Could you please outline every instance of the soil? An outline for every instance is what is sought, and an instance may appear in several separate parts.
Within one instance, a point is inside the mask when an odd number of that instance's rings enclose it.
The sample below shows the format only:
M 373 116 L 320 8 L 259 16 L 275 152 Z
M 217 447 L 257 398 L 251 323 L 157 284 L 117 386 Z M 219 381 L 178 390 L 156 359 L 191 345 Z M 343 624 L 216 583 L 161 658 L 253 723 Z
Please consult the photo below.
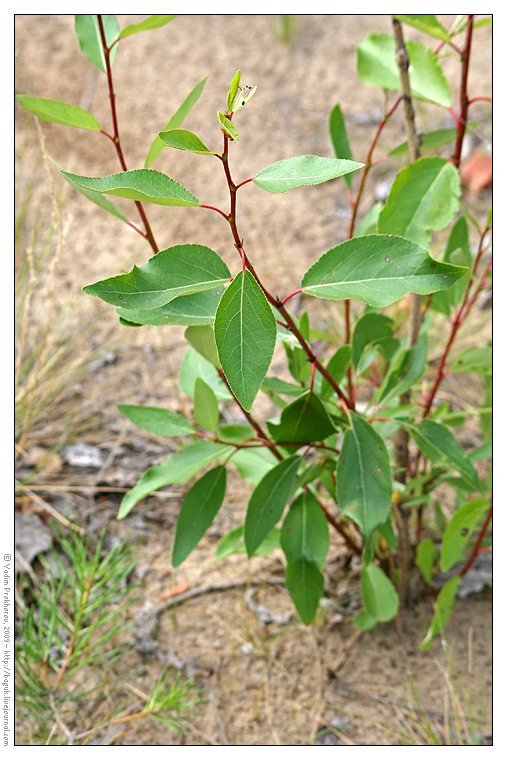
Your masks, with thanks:
M 36 478 L 45 499 L 94 535 L 106 523 L 111 541 L 118 536 L 136 540 L 143 597 L 134 610 L 148 600 L 158 609 L 158 630 L 152 658 L 133 650 L 129 668 L 143 667 L 137 686 L 148 691 L 165 659 L 176 662 L 209 696 L 194 724 L 198 732 L 179 738 L 159 724 L 136 722 L 118 743 L 150 746 L 163 744 L 288 745 L 322 743 L 381 745 L 402 743 L 401 733 L 416 725 L 410 675 L 420 704 L 439 725 L 447 709 L 445 652 L 437 641 L 429 652 L 417 651 L 432 614 L 431 598 L 424 598 L 403 613 L 401 633 L 391 622 L 357 638 L 352 619 L 358 604 L 357 567 L 345 566 L 342 547 L 333 547 L 325 570 L 329 604 L 320 610 L 315 624 L 304 628 L 292 614 L 288 628 L 276 622 L 261 625 L 250 600 L 278 613 L 293 613 L 291 601 L 280 583 L 283 566 L 276 554 L 249 562 L 240 553 L 217 563 L 213 555 L 219 538 L 241 522 L 250 487 L 231 471 L 226 502 L 205 539 L 178 570 L 171 569 L 170 552 L 184 484 L 145 499 L 124 522 L 114 520 L 121 496 L 150 464 L 161 462 L 172 452 L 171 443 L 138 430 L 120 418 L 115 404 L 128 403 L 164 406 L 189 414 L 192 402 L 179 391 L 177 376 L 185 344 L 182 328 L 120 328 L 112 308 L 82 293 L 82 286 L 145 262 L 152 252 L 133 231 L 66 188 L 61 217 L 68 229 L 59 262 L 54 304 L 59 336 L 88 325 L 78 344 L 83 356 L 100 360 L 86 367 L 62 397 L 63 414 L 91 423 L 73 438 L 103 453 L 102 467 L 73 467 L 59 447 L 58 409 L 29 434 L 19 464 L 27 472 L 36 447 L 53 451 Z M 152 140 L 193 87 L 208 74 L 205 91 L 184 124 L 209 146 L 221 149 L 215 112 L 222 109 L 232 75 L 240 67 L 243 82 L 258 86 L 254 99 L 238 116 L 239 144 L 232 147 L 233 176 L 238 182 L 281 158 L 302 154 L 333 155 L 327 131 L 330 109 L 339 102 L 346 117 L 352 151 L 358 161 L 365 155 L 383 106 L 380 92 L 362 85 L 357 78 L 355 46 L 371 32 L 391 33 L 389 15 L 301 15 L 289 42 L 279 40 L 276 16 L 244 15 L 181 16 L 163 29 L 134 35 L 120 44 L 113 70 L 122 143 L 129 168 L 142 167 Z M 339 180 L 275 196 L 248 185 L 240 191 L 239 226 L 248 252 L 273 292 L 290 293 L 313 260 L 348 235 L 349 209 L 344 183 Z M 110 118 L 105 78 L 80 54 L 71 15 L 17 15 L 16 20 L 16 92 L 61 100 L 88 108 L 108 130 Z M 491 736 L 491 599 L 480 592 L 458 601 L 446 631 L 448 646 L 465 684 L 476 682 L 485 702 L 484 737 Z M 237 256 L 221 217 L 210 210 L 147 208 L 159 247 L 199 241 L 220 253 L 230 267 L 237 267 Z M 80 174 L 100 176 L 119 171 L 115 151 L 103 135 L 42 123 L 46 151 L 62 168 Z M 216 159 L 166 150 L 153 166 L 181 182 L 206 204 L 226 207 L 226 190 Z M 21 108 L 16 108 L 17 187 L 23 192 L 33 175 L 32 195 L 47 209 L 52 189 L 38 154 L 37 129 Z M 491 95 L 491 26 L 476 29 L 468 88 L 472 95 Z M 174 585 L 187 582 L 191 588 L 244 578 L 246 585 L 200 595 L 171 610 L 161 598 Z M 360 211 L 365 214 L 384 182 L 390 182 L 399 167 L 394 161 L 379 163 Z M 491 138 L 489 103 L 475 103 L 473 140 L 487 146 Z M 419 103 L 417 115 L 421 129 L 449 126 L 445 112 Z M 376 156 L 405 139 L 401 114 L 382 135 Z M 323 330 L 341 319 L 339 307 L 316 305 L 312 327 Z M 28 247 L 39 209 L 31 203 L 21 233 L 22 246 Z M 48 287 L 33 303 L 34 315 L 42 320 L 51 298 Z M 471 198 L 478 215 L 492 203 L 488 187 Z M 274 413 L 269 400 L 260 397 L 254 412 L 262 420 Z M 479 387 L 446 388 L 457 405 L 456 393 L 476 399 Z M 444 60 L 456 103 L 456 60 Z M 143 16 L 117 16 L 121 28 Z M 136 223 L 135 208 L 114 199 Z M 61 177 L 52 174 L 57 195 L 63 195 Z M 424 39 L 418 31 L 406 28 L 406 38 Z M 281 356 L 276 355 L 273 375 L 282 370 Z M 228 421 L 241 421 L 234 410 L 228 410 Z M 453 17 L 438 16 L 447 27 Z M 24 497 L 18 508 L 30 509 Z M 478 436 L 472 425 L 465 434 Z M 245 590 L 250 580 L 253 597 Z

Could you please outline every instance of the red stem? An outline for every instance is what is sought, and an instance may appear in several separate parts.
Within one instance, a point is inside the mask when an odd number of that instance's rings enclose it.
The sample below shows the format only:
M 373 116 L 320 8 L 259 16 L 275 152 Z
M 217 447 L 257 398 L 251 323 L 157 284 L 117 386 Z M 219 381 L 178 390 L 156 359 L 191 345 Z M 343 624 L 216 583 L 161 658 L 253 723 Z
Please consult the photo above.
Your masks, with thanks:
M 473 564 L 476 558 L 480 552 L 480 545 L 484 537 L 492 517 L 492 506 L 491 504 L 489 510 L 483 525 L 479 534 L 469 559 L 465 565 L 460 571 L 459 576 L 462 577 L 469 571 Z
M 228 221 L 229 221 L 229 216 L 219 208 L 209 205 L 204 204 L 200 204 L 200 207 L 208 209 L 213 210 L 220 214 Z
M 479 101 L 483 101 L 492 102 L 492 98 L 489 96 L 476 96 L 468 101 L 468 105 L 470 106 L 471 104 Z
M 97 16 L 102 44 L 104 52 L 111 110 L 113 125 L 113 136 L 112 140 L 115 146 L 118 157 L 123 171 L 127 171 L 127 167 L 121 146 L 119 132 L 115 100 L 116 96 L 114 91 L 110 61 L 110 54 L 111 48 L 107 45 L 102 17 L 99 13 Z M 143 222 L 146 232 L 145 236 L 155 254 L 159 249 L 156 243 L 142 204 L 138 201 L 134 201 Z
M 454 108 L 451 105 L 448 109 L 449 112 L 452 116 L 454 120 L 457 129 L 461 128 L 460 127 L 460 119 Z
M 312 392 L 313 391 L 315 378 L 315 362 L 314 360 L 311 364 L 311 373 L 310 392 Z
M 325 378 L 340 398 L 345 398 L 337 383 L 313 352 L 282 302 L 271 294 L 261 281 L 243 248 L 243 241 L 239 235 L 236 219 L 236 193 L 237 187 L 232 179 L 228 159 L 228 137 L 224 133 L 224 149 L 222 160 L 230 194 L 231 209 L 228 219 L 235 244 L 243 259 L 245 266 L 254 277 L 269 303 L 278 310 L 285 321 L 287 327 L 297 339 L 311 362 L 315 362 L 315 367 Z M 355 408 L 351 402 L 351 408 Z
M 302 288 L 299 288 L 285 297 L 281 302 L 282 306 L 283 305 L 290 299 L 296 295 L 302 292 Z
M 457 126 L 457 135 L 454 155 L 452 160 L 459 168 L 461 157 L 463 142 L 466 131 L 469 101 L 468 102 L 467 86 L 471 48 L 473 25 L 473 13 L 468 16 L 466 41 L 461 55 L 462 67 L 460 89 L 460 113 L 459 122 Z
M 253 178 L 249 178 L 241 182 L 236 185 L 236 189 L 238 189 L 242 186 L 248 183 L 253 181 Z
M 402 100 L 401 96 L 395 102 L 391 109 L 383 117 L 378 126 L 366 158 L 357 195 L 355 200 L 352 205 L 352 215 L 349 230 L 349 239 L 353 238 L 360 203 L 364 190 L 367 176 L 372 166 L 372 156 L 383 128 L 391 117 Z M 344 340 L 347 345 L 350 341 L 351 332 L 350 307 L 350 302 L 347 298 L 344 302 L 345 333 Z M 347 371 L 347 382 L 349 407 L 354 408 L 352 370 L 350 366 Z
M 458 310 L 452 324 L 451 332 L 439 363 L 435 380 L 429 397 L 424 408 L 424 417 L 428 416 L 430 412 L 432 404 L 438 389 L 445 375 L 444 369 L 446 360 L 459 328 L 468 315 L 471 308 L 475 302 L 479 293 L 485 285 L 489 271 L 492 265 L 492 261 L 490 260 L 480 281 L 475 291 L 470 300 L 467 300 L 472 284 L 472 280 L 469 281 L 461 306 Z

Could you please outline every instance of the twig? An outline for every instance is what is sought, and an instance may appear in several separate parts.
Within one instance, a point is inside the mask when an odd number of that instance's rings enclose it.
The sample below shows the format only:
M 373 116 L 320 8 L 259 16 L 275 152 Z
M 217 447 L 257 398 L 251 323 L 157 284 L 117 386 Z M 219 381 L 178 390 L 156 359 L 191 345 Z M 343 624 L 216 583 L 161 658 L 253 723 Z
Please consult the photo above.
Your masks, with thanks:
M 114 133 L 112 140 L 115 146 L 119 161 L 123 171 L 127 171 L 127 167 L 120 142 L 119 132 L 115 101 L 116 96 L 114 91 L 110 58 L 111 48 L 107 45 L 102 16 L 103 15 L 99 14 L 97 16 L 102 45 L 103 47 L 108 85 Z M 144 225 L 147 239 L 155 255 L 159 250 L 142 204 L 140 201 L 134 201 Z
M 159 608 L 159 612 L 184 602 L 188 600 L 199 596 L 231 589 L 232 588 L 249 585 L 284 585 L 285 582 L 283 578 L 271 578 L 263 580 L 261 579 L 257 580 L 244 578 L 221 582 L 211 584 L 207 584 L 195 588 L 174 597 L 169 600 Z
M 460 571 L 459 576 L 462 577 L 469 571 L 475 561 L 476 558 L 480 552 L 480 545 L 484 537 L 492 517 L 492 506 L 491 504 L 488 513 L 482 527 L 472 551 L 471 555 L 469 559 L 465 565 Z
M 460 164 L 462 150 L 467 124 L 469 100 L 468 101 L 467 86 L 471 48 L 473 25 L 473 14 L 469 14 L 467 24 L 467 33 L 465 45 L 461 54 L 462 68 L 462 73 L 460 87 L 460 111 L 459 120 L 457 126 L 457 133 L 455 151 L 452 160 L 458 168 Z
M 399 70 L 401 90 L 404 104 L 405 124 L 410 160 L 413 164 L 420 156 L 420 141 L 416 132 L 409 77 L 409 59 L 404 40 L 402 27 L 399 21 L 393 18 L 393 29 L 396 51 L 396 60 Z M 398 553 L 398 561 L 400 573 L 398 591 L 402 605 L 406 603 L 408 573 L 411 565 L 412 552 L 410 547 L 409 524 L 410 512 L 400 508 L 399 503 L 394 502 L 394 509 L 399 532 Z M 401 426 L 395 435 L 395 453 L 397 466 L 401 469 L 398 476 L 400 482 L 405 483 L 409 464 L 409 433 Z M 422 299 L 420 295 L 412 293 L 410 297 L 410 306 L 407 345 L 408 350 L 415 344 L 418 338 L 421 320 Z M 400 404 L 409 404 L 411 395 L 408 389 L 400 398 Z M 401 633 L 401 620 L 398 615 L 397 621 L 399 630 Z
M 67 746 L 75 746 L 76 740 L 76 736 L 66 725 L 61 716 L 61 715 L 56 706 L 53 694 L 49 694 L 49 703 L 52 711 L 54 715 L 59 727 L 64 734 L 67 738 Z
M 38 509 L 47 513 L 66 527 L 69 528 L 82 535 L 86 535 L 86 530 L 83 528 L 72 523 L 47 502 L 40 497 L 30 489 L 20 484 L 16 484 L 17 488 L 23 492 L 32 499 Z M 54 486 L 48 486 L 47 491 L 53 490 Z
M 209 693 L 210 703 L 211 703 L 215 719 L 219 727 L 222 738 L 222 744 L 227 746 L 231 745 L 229 741 L 223 720 L 218 709 L 215 691 L 216 681 L 216 675 L 215 673 L 214 682 Z
M 349 656 L 352 649 L 362 635 L 362 630 L 356 630 L 351 636 L 345 645 L 342 655 L 336 666 L 333 668 L 328 670 L 328 675 L 333 678 L 337 678 L 338 674 L 345 664 Z
M 348 532 L 338 519 L 333 516 L 327 508 L 315 494 L 312 490 L 312 495 L 318 503 L 325 515 L 327 520 L 344 539 L 347 545 L 357 556 L 362 557 L 362 550 L 351 535 Z

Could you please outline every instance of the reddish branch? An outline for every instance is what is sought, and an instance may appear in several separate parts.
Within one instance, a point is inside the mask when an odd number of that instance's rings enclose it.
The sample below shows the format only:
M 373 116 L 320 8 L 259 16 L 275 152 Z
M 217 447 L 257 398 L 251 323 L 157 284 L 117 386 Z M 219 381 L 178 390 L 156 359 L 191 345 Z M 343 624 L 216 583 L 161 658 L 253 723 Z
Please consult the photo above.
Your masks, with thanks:
M 430 413 L 435 396 L 441 383 L 445 376 L 445 367 L 446 361 L 458 331 L 468 315 L 479 294 L 484 287 L 487 281 L 488 275 L 492 265 L 492 260 L 490 259 L 480 280 L 472 296 L 468 298 L 472 285 L 473 280 L 470 278 L 462 303 L 455 316 L 452 325 L 451 331 L 445 348 L 438 365 L 437 372 L 433 386 L 424 407 L 424 417 L 427 417 Z M 476 271 L 477 260 L 482 252 L 482 249 L 477 257 L 476 262 L 472 274 Z
M 492 506 L 491 504 L 488 513 L 478 536 L 475 544 L 469 559 L 465 565 L 460 571 L 459 576 L 462 577 L 469 571 L 478 555 L 481 551 L 481 544 L 483 540 L 492 517 Z
M 473 27 L 473 14 L 469 14 L 467 24 L 467 31 L 465 45 L 461 53 L 462 66 L 460 88 L 460 112 L 459 121 L 457 125 L 457 135 L 454 155 L 452 159 L 458 168 L 460 164 L 463 142 L 467 125 L 469 101 L 467 91 L 468 76 L 470 60 L 471 47 Z
M 378 126 L 366 157 L 358 191 L 355 200 L 349 195 L 351 201 L 352 211 L 352 215 L 349 228 L 349 239 L 353 238 L 360 203 L 364 190 L 367 177 L 373 164 L 372 157 L 382 130 L 397 108 L 402 99 L 400 96 L 396 101 L 392 107 L 383 117 Z M 345 299 L 344 306 L 345 330 L 344 341 L 347 345 L 350 341 L 351 332 L 350 321 L 350 301 Z M 347 371 L 347 375 L 348 393 L 349 401 L 353 401 L 353 390 L 352 371 L 350 366 Z
M 110 60 L 111 47 L 107 45 L 102 17 L 99 13 L 97 17 L 104 54 L 110 101 L 113 126 L 113 136 L 107 135 L 113 142 L 123 171 L 127 171 L 127 167 L 123 153 L 120 140 L 115 100 L 116 96 L 114 90 L 111 65 Z M 145 229 L 145 234 L 141 233 L 148 241 L 154 252 L 157 253 L 159 249 L 156 243 L 142 204 L 138 201 L 134 201 L 143 222 Z M 137 231 L 142 232 L 132 225 L 131 225 Z
M 297 339 L 311 362 L 315 364 L 315 367 L 327 381 L 340 398 L 345 398 L 337 383 L 314 353 L 287 310 L 283 302 L 273 296 L 261 281 L 253 265 L 244 251 L 243 242 L 239 235 L 236 217 L 236 192 L 239 186 L 234 183 L 231 175 L 228 158 L 229 138 L 224 133 L 224 150 L 222 156 L 222 160 L 230 194 L 230 211 L 228 219 L 235 245 L 245 266 L 255 278 L 269 303 L 278 310 L 284 320 L 286 326 Z

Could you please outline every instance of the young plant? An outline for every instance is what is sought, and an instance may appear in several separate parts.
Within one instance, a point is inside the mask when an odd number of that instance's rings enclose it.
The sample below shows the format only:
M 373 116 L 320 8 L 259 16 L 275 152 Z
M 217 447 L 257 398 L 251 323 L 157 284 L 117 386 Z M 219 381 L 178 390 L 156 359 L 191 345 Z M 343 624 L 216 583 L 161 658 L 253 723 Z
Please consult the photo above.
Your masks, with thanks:
M 116 666 L 132 649 L 123 636 L 129 628 L 128 610 L 134 600 L 127 580 L 134 567 L 131 548 L 122 542 L 105 553 L 103 549 L 104 530 L 94 553 L 77 532 L 69 538 L 59 530 L 56 535 L 62 552 L 54 552 L 50 563 L 41 557 L 45 574 L 19 577 L 22 593 L 18 599 L 16 655 L 18 742 L 32 744 L 61 744 L 84 745 L 99 734 L 112 740 L 119 733 L 125 734 L 134 719 L 149 717 L 164 723 L 179 734 L 185 731 L 195 705 L 200 702 L 192 680 L 180 684 L 180 674 L 174 679 L 165 669 L 146 700 L 144 710 L 134 710 L 135 701 L 125 699 L 122 677 Z
M 361 593 L 364 607 L 355 620 L 362 630 L 393 618 L 407 598 L 408 581 L 417 567 L 432 590 L 439 553 L 429 534 L 432 492 L 445 482 L 455 488 L 457 510 L 444 535 L 439 565 L 449 569 L 468 555 L 466 563 L 440 591 L 425 647 L 449 616 L 458 583 L 483 547 L 491 515 L 488 483 L 481 479 L 473 462 L 488 456 L 489 431 L 485 433 L 485 447 L 468 455 L 449 428 L 454 422 L 446 405 L 434 405 L 448 370 L 490 375 L 489 347 L 452 357 L 455 339 L 490 278 L 489 237 L 492 217 L 478 223 L 461 199 L 459 167 L 469 110 L 480 97 L 469 97 L 467 86 L 474 16 L 459 17 L 449 30 L 428 16 L 393 16 L 393 35 L 373 34 L 358 46 L 358 74 L 364 85 L 383 88 L 385 110 L 363 162 L 353 160 L 340 105 L 331 112 L 330 128 L 335 157 L 308 154 L 282 159 L 247 178 L 233 179 L 232 152 L 239 140 L 237 113 L 249 104 L 257 88 L 242 84 L 240 70 L 235 74 L 218 115 L 217 142 L 209 147 L 174 117 L 155 139 L 143 168 L 128 171 L 120 145 L 111 68 L 116 45 L 131 32 L 162 24 L 152 18 L 120 32 L 113 17 L 77 17 L 76 30 L 84 53 L 106 73 L 111 99 L 114 144 L 123 170 L 103 178 L 59 171 L 71 185 L 145 236 L 155 255 L 132 271 L 87 285 L 84 290 L 114 306 L 123 326 L 185 324 L 189 346 L 180 368 L 180 388 L 195 400 L 193 422 L 167 409 L 122 405 L 119 411 L 145 431 L 181 439 L 179 450 L 161 464 L 149 468 L 122 501 L 118 515 L 121 520 L 150 493 L 169 484 L 184 482 L 199 474 L 182 502 L 173 548 L 173 567 L 181 564 L 205 534 L 224 501 L 229 466 L 235 466 L 255 487 L 246 506 L 244 523 L 221 542 L 220 554 L 243 548 L 249 557 L 280 545 L 286 559 L 286 585 L 303 622 L 311 623 L 324 590 L 324 567 L 330 544 L 330 529 L 361 562 Z M 298 282 L 286 282 L 286 296 L 271 293 L 263 280 L 260 256 L 250 253 L 245 231 L 238 227 L 238 202 L 247 185 L 274 194 L 339 178 L 346 182 L 351 208 L 349 235 L 318 258 Z M 218 254 L 201 242 L 157 248 L 143 204 L 198 207 L 221 215 L 237 253 L 237 265 L 232 273 Z M 215 208 L 167 175 L 149 168 L 154 156 L 165 147 L 196 153 L 218 160 L 229 195 L 229 208 Z M 395 159 L 409 155 L 409 164 L 400 168 L 384 206 L 377 204 L 357 223 L 378 140 L 403 102 L 408 141 L 391 152 Z M 292 313 L 289 302 L 299 293 L 310 308 L 313 298 L 343 302 L 344 318 L 342 338 L 326 358 L 318 356 L 312 343 L 311 313 Z M 105 132 L 94 118 L 70 105 L 19 96 L 17 101 L 41 118 Z M 457 127 L 420 136 L 415 130 L 414 99 L 452 113 Z M 452 106 L 450 88 L 438 61 L 444 50 L 459 54 L 460 100 L 457 113 Z M 109 200 L 110 195 L 131 199 L 137 206 L 145 230 L 129 222 Z M 278 416 L 261 423 L 253 408 L 259 391 L 267 394 L 281 410 Z M 277 342 L 284 348 L 291 381 L 268 375 Z M 440 314 L 450 316 L 450 329 L 443 350 L 437 352 L 437 371 L 432 370 L 434 336 L 443 330 Z M 401 22 L 426 32 L 434 47 L 403 41 Z M 244 424 L 222 425 L 220 407 L 230 401 L 242 412 Z M 412 293 L 408 326 L 395 307 L 383 311 Z M 450 158 L 419 154 L 451 142 L 454 146 Z M 475 255 L 468 237 L 472 225 L 480 237 Z M 488 402 L 477 413 L 488 415 Z M 480 532 L 468 549 L 476 526 Z

